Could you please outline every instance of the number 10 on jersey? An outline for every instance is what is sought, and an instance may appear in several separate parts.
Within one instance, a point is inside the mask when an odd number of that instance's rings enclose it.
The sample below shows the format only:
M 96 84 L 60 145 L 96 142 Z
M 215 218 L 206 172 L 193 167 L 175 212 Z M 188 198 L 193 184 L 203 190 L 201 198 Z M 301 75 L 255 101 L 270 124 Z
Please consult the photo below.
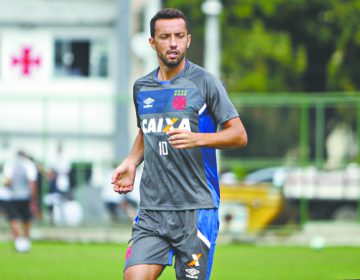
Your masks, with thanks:
M 159 151 L 160 155 L 168 155 L 168 143 L 165 141 L 160 141 L 159 144 Z

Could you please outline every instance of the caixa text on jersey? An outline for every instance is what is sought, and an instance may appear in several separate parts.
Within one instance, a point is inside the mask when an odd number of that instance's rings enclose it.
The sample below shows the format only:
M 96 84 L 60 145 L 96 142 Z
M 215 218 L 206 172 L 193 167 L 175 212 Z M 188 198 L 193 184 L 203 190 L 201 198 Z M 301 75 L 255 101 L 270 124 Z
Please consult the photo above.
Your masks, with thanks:
M 189 118 L 149 118 L 147 119 L 143 119 L 142 121 L 142 125 L 141 125 L 143 133 L 153 133 L 166 132 L 169 130 L 176 128 L 191 131 L 190 123 Z

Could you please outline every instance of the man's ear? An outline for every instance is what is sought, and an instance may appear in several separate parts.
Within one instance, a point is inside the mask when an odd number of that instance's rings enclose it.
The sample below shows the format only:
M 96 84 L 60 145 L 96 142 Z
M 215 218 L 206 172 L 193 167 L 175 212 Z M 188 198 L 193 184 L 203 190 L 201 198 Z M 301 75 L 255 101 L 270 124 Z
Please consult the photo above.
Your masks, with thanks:
M 189 33 L 188 38 L 187 48 L 189 48 L 189 47 L 191 43 L 191 36 Z
M 152 48 L 155 49 L 155 42 L 154 38 L 150 37 L 149 39 L 149 43 Z

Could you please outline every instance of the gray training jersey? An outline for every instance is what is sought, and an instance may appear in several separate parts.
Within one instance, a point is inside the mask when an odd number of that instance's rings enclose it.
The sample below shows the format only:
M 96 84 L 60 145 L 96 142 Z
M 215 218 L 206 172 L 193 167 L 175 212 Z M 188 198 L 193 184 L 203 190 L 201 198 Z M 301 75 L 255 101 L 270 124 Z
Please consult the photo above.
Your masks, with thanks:
M 170 81 L 162 82 L 157 79 L 158 69 L 137 80 L 134 85 L 134 101 L 136 109 L 138 125 L 142 130 L 144 137 L 144 167 L 140 185 L 140 208 L 151 210 L 180 210 L 210 208 L 218 208 L 220 196 L 216 160 L 216 151 L 212 148 L 199 147 L 190 149 L 176 149 L 171 146 L 168 141 L 167 131 L 176 128 L 203 133 L 211 133 L 216 131 L 218 125 L 238 116 L 238 113 L 230 101 L 225 90 L 220 81 L 200 67 L 187 60 L 186 68 Z

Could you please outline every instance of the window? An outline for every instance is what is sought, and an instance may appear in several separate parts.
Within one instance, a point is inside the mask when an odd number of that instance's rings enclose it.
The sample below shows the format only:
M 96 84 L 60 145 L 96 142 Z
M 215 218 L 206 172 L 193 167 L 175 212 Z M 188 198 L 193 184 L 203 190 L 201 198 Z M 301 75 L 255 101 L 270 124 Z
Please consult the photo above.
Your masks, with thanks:
M 106 40 L 55 40 L 55 77 L 108 77 L 108 66 L 109 46 Z

